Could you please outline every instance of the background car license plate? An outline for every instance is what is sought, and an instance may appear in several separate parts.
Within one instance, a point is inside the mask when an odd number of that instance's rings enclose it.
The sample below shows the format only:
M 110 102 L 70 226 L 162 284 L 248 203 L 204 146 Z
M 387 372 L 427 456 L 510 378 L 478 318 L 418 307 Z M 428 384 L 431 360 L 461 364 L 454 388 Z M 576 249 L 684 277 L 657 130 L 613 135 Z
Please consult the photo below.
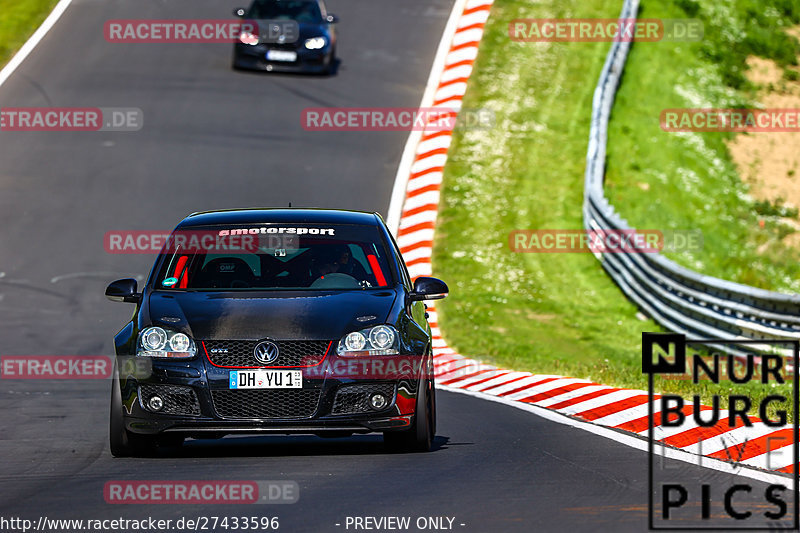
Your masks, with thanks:
M 295 388 L 302 388 L 302 372 L 298 370 L 239 370 L 237 371 L 230 371 L 229 378 L 229 389 L 272 389 Z
M 293 51 L 272 50 L 268 50 L 266 56 L 267 60 L 276 61 L 292 62 L 296 61 L 297 57 L 297 53 Z

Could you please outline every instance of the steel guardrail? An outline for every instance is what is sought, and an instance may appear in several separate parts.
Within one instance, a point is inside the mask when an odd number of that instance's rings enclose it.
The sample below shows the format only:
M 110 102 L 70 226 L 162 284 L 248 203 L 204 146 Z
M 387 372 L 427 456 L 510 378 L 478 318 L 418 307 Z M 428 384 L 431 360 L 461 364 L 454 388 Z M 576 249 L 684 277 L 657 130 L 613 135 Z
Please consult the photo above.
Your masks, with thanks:
M 709 346 L 736 355 L 741 355 L 754 349 L 765 352 L 792 353 L 764 344 L 741 346 L 735 340 L 800 340 L 800 295 L 768 291 L 704 275 L 683 267 L 658 253 L 595 253 L 605 270 L 630 300 L 660 325 L 671 331 L 695 338 L 711 339 L 722 338 L 734 341 L 723 345 L 713 344 Z M 606 230 L 629 231 L 633 229 L 616 211 L 605 196 L 603 188 L 605 171 L 608 124 L 616 93 L 632 42 L 619 41 L 612 43 L 593 96 L 591 127 L 586 163 L 583 211 L 584 228 L 588 231 Z M 619 19 L 634 19 L 638 13 L 639 0 L 625 0 Z

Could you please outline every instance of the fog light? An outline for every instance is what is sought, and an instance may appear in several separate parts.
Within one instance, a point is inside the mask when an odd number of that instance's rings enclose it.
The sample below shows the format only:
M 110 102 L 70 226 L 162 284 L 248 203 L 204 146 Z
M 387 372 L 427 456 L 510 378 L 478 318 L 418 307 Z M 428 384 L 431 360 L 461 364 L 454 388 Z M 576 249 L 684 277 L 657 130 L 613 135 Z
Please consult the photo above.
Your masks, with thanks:
M 371 407 L 376 410 L 379 410 L 385 408 L 387 404 L 387 400 L 384 395 L 380 394 L 381 393 L 376 393 L 371 396 L 370 401 Z
M 149 399 L 148 404 L 149 408 L 154 411 L 159 411 L 163 408 L 164 404 L 163 400 L 158 396 L 154 396 Z

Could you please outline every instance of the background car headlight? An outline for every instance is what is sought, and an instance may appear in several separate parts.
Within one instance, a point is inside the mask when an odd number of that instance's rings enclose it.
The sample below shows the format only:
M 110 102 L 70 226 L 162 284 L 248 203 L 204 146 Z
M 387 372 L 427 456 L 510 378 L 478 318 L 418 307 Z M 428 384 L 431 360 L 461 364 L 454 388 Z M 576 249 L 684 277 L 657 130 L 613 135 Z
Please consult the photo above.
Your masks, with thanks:
M 192 339 L 185 334 L 178 332 L 170 331 L 160 327 L 147 327 L 140 332 L 137 347 L 137 356 L 167 358 L 190 358 L 196 356 L 196 346 Z
M 250 32 L 242 32 L 239 37 L 239 39 L 242 43 L 254 46 L 259 44 L 259 36 Z
M 341 339 L 337 347 L 337 354 L 346 357 L 381 355 L 396 355 L 399 353 L 398 346 L 398 336 L 395 328 L 388 325 L 380 325 L 372 328 L 350 333 Z
M 305 47 L 308 49 L 319 49 L 323 48 L 326 44 L 326 39 L 323 37 L 316 37 L 305 40 Z

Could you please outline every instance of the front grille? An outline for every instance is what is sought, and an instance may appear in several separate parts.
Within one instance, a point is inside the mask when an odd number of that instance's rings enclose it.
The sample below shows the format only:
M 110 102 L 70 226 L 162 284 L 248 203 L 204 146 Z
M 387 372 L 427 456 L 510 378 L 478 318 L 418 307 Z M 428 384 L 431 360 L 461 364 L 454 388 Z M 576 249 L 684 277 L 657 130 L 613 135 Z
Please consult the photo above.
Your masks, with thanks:
M 292 43 L 282 43 L 272 42 L 267 44 L 267 48 L 272 50 L 291 51 L 297 50 L 301 48 L 299 41 Z
M 216 411 L 222 418 L 242 418 L 253 419 L 276 418 L 309 418 L 316 412 L 321 392 L 319 389 L 273 389 L 269 390 L 212 390 L 212 397 Z
M 369 401 L 370 397 L 376 393 L 382 393 L 387 399 L 387 408 L 394 402 L 394 383 L 377 383 L 375 384 L 367 384 L 345 385 L 338 390 L 331 413 L 334 414 L 351 414 L 369 412 L 375 411 L 371 407 Z
M 198 399 L 194 391 L 191 387 L 172 385 L 160 385 L 142 384 L 140 387 L 140 397 L 144 408 L 149 411 L 164 414 L 194 416 L 199 416 L 201 413 Z M 163 405 L 162 409 L 155 411 L 149 407 L 148 403 L 151 398 L 157 395 L 163 400 Z
M 273 341 L 279 346 L 279 355 L 276 360 L 268 365 L 264 365 L 255 359 L 254 350 L 259 341 L 223 340 L 204 341 L 205 349 L 212 364 L 222 367 L 300 367 L 313 366 L 319 364 L 325 356 L 330 341 Z M 227 353 L 220 353 L 215 350 L 227 350 Z

